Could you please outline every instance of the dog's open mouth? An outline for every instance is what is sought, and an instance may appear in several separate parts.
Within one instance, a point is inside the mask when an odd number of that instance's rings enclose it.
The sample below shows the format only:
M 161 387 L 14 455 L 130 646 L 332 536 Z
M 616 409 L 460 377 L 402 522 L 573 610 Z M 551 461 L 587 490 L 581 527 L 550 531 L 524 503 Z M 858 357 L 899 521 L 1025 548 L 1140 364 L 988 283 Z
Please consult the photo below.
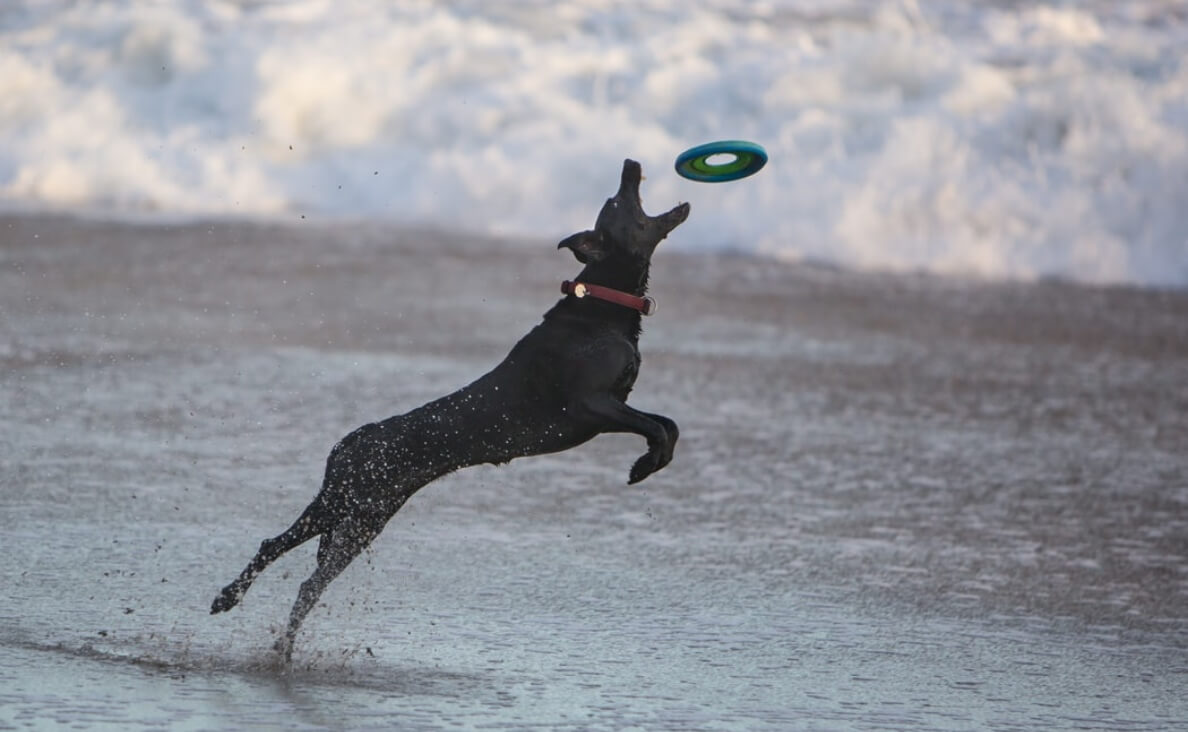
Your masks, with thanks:
M 622 202 L 634 206 L 637 213 L 645 219 L 651 219 L 662 225 L 666 231 L 670 231 L 687 219 L 690 211 L 689 203 L 681 203 L 667 212 L 655 217 L 648 216 L 643 210 L 640 183 L 647 178 L 642 173 L 642 167 L 640 163 L 630 159 L 626 159 L 622 170 L 620 187 L 615 197 Z

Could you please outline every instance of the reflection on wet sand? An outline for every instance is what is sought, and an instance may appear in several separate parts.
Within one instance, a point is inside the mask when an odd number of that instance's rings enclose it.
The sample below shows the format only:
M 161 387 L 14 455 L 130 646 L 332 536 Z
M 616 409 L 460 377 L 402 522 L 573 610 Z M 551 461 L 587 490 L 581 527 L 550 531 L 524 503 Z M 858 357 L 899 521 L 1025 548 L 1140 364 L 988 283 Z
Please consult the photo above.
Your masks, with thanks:
M 1188 293 L 873 276 L 741 258 L 657 255 L 652 280 L 661 313 L 645 323 L 642 372 L 631 401 L 672 414 L 683 432 L 673 465 L 638 488 L 624 485 L 638 440 L 610 435 L 572 452 L 459 472 L 417 495 L 311 614 L 292 667 L 282 669 L 269 649 L 314 549 L 296 550 L 264 575 L 235 616 L 208 616 L 209 599 L 258 539 L 276 529 L 312 497 L 330 444 L 351 428 L 439 397 L 491 367 L 550 304 L 573 266 L 546 242 L 537 247 L 370 226 L 308 228 L 221 222 L 150 226 L 35 217 L 0 217 L 0 524 L 7 558 L 0 568 L 0 725 L 389 727 L 496 726 L 699 728 L 1026 729 L 1174 729 L 1188 718 L 1182 691 L 1188 668 Z

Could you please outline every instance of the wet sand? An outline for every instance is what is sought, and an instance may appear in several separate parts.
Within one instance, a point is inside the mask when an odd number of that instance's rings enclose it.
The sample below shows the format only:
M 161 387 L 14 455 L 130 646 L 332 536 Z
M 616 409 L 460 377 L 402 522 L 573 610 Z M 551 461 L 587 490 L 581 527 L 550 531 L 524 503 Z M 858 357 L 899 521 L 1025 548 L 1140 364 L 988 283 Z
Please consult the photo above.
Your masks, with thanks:
M 1188 729 L 1188 293 L 1046 284 L 986 284 L 928 277 L 867 275 L 732 256 L 657 254 L 651 277 L 660 312 L 645 323 L 643 369 L 631 402 L 673 417 L 683 429 L 674 464 L 637 487 L 624 485 L 641 440 L 609 435 L 568 453 L 463 471 L 424 488 L 328 592 L 300 635 L 292 669 L 281 669 L 269 648 L 301 581 L 313 567 L 312 545 L 292 552 L 261 577 L 238 610 L 212 618 L 208 604 L 266 537 L 282 531 L 314 494 L 329 447 L 354 426 L 404 411 L 462 385 L 490 368 L 559 296 L 556 286 L 579 268 L 553 241 L 511 242 L 370 224 L 133 223 L 0 215 L 0 528 L 7 556 L 0 568 L 0 729 L 68 725 L 129 728 L 489 728 L 660 729 Z

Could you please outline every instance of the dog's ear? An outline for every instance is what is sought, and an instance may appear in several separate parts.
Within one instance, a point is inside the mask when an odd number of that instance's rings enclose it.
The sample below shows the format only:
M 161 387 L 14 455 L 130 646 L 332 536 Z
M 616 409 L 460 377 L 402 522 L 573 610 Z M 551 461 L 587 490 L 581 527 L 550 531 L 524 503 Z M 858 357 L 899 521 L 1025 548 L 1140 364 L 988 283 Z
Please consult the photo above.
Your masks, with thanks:
M 596 230 L 588 230 L 568 236 L 558 244 L 558 249 L 570 248 L 579 262 L 585 264 L 589 262 L 598 262 L 607 255 L 602 235 Z

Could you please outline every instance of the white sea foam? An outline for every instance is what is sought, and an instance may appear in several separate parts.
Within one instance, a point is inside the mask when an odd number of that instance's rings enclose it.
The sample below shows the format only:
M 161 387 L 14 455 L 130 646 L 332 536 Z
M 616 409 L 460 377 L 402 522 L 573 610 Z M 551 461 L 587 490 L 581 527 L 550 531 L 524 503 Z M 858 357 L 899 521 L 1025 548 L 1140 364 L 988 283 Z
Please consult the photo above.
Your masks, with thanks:
M 28 0 L 0 6 L 0 196 L 8 207 L 78 207 L 105 211 L 389 218 L 533 237 L 558 237 L 591 224 L 599 204 L 616 186 L 619 160 L 629 156 L 644 162 L 649 209 L 692 201 L 694 218 L 673 237 L 673 248 L 730 249 L 869 268 L 1185 286 L 1188 282 L 1188 18 L 1184 4 L 1159 0 L 1044 2 L 893 0 L 680 0 L 373 3 L 369 0 L 208 1 L 80 3 Z M 690 145 L 721 138 L 749 138 L 767 146 L 772 162 L 756 177 L 724 186 L 690 183 L 671 172 L 674 155 Z

